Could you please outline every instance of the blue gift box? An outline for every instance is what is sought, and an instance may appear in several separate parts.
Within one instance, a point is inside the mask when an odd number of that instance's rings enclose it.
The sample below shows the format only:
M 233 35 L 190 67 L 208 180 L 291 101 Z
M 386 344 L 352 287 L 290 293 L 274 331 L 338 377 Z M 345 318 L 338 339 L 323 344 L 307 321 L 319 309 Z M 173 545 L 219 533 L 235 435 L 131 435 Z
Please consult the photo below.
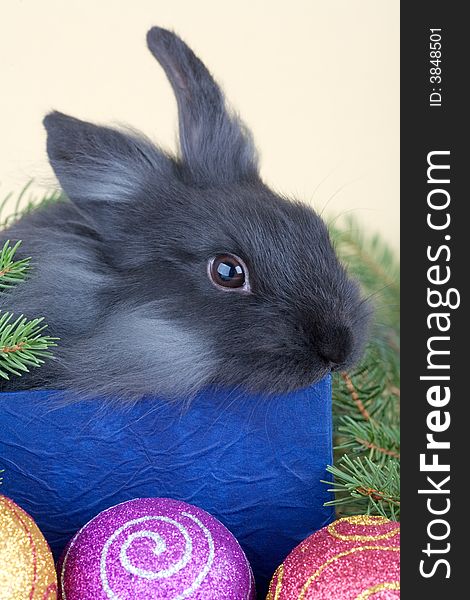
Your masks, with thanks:
M 259 596 L 263 598 L 274 569 L 300 541 L 332 520 L 334 511 L 323 504 L 332 498 L 321 479 L 327 479 L 326 466 L 332 459 L 331 380 L 329 376 L 310 388 L 281 396 L 265 397 L 227 390 L 211 389 L 201 392 L 188 407 L 149 397 L 130 407 L 115 402 L 92 400 L 63 405 L 57 392 L 37 391 L 0 394 L 0 468 L 5 469 L 2 493 L 13 499 L 35 519 L 57 557 L 77 530 L 100 511 L 120 502 L 137 497 L 169 497 L 189 502 L 208 511 L 232 531 L 245 551 L 254 571 Z

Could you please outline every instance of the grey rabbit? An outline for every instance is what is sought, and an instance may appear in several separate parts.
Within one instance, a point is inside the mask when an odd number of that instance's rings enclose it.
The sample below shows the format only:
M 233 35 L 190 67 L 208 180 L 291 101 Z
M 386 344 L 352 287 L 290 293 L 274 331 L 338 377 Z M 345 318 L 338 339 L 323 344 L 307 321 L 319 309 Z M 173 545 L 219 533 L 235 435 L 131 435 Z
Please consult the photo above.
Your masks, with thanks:
M 132 401 L 149 394 L 172 398 L 189 397 L 207 385 L 229 386 L 270 395 L 310 386 L 332 370 L 346 369 L 359 359 L 364 345 L 371 308 L 336 257 L 325 224 L 310 206 L 274 194 L 261 179 L 251 135 L 238 116 L 228 110 L 221 90 L 199 58 L 173 32 L 154 26 L 147 34 L 148 47 L 163 68 L 174 91 L 178 105 L 180 150 L 177 156 L 170 155 L 139 133 L 94 125 L 54 111 L 45 117 L 48 158 L 67 198 L 29 214 L 1 234 L 1 242 L 23 240 L 19 257 L 33 256 L 29 280 L 0 295 L 0 308 L 33 318 L 42 314 L 49 326 L 47 333 L 60 338 L 53 359 L 23 375 L 0 383 L 2 391 L 38 388 L 67 389 L 86 396 L 108 395 Z

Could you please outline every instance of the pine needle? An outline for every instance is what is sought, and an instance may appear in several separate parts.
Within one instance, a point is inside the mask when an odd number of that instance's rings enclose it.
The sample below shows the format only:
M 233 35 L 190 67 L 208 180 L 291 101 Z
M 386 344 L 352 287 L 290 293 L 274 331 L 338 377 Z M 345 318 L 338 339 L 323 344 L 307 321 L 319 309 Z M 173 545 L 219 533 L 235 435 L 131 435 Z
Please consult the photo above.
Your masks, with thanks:
M 8 239 L 4 244 L 0 254 L 0 289 L 7 289 L 24 280 L 26 277 L 29 266 L 30 257 L 15 261 L 14 257 L 17 250 L 21 244 L 20 240 L 13 246 L 10 245 L 10 241 Z
M 57 339 L 43 334 L 47 326 L 43 322 L 43 317 L 30 320 L 21 315 L 15 319 L 13 313 L 0 311 L 0 377 L 9 380 L 11 374 L 19 376 L 29 371 L 29 367 L 39 367 L 46 358 L 51 358 L 52 354 L 47 349 L 56 346 Z

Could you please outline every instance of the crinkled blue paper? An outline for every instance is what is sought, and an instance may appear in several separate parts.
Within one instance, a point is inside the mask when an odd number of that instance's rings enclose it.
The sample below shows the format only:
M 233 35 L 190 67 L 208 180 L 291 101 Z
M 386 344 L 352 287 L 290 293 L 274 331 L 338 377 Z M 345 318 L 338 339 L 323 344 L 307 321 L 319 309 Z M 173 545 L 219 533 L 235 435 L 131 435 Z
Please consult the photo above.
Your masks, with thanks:
M 328 377 L 310 388 L 281 396 L 267 398 L 229 390 L 211 389 L 200 393 L 185 411 L 179 403 L 168 403 L 156 398 L 145 399 L 130 407 L 98 400 L 61 405 L 56 392 L 38 391 L 0 394 L 0 468 L 5 469 L 2 491 L 33 516 L 57 557 L 73 534 L 97 513 L 120 502 L 137 497 L 170 497 L 197 505 L 215 516 L 232 531 L 245 551 L 254 571 L 259 597 L 264 597 L 269 579 L 277 566 L 300 541 L 332 520 L 333 510 L 322 505 L 331 497 L 321 479 L 328 479 L 326 467 L 332 460 L 331 379 Z

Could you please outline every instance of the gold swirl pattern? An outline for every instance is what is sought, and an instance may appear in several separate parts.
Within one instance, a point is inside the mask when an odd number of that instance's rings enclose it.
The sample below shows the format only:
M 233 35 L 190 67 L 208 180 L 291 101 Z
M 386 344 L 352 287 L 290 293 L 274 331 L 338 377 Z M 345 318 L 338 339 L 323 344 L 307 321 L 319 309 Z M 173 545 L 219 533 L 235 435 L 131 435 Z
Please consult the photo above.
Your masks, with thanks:
M 274 597 L 270 586 L 266 600 L 279 600 L 282 586 L 282 582 L 284 571 L 284 564 L 280 564 L 274 573 L 272 579 L 273 583 L 277 576 L 276 586 L 274 592 Z
M 356 596 L 355 600 L 365 600 L 373 595 L 378 592 L 384 590 L 400 590 L 400 581 L 395 581 L 393 582 L 386 582 L 378 584 L 362 592 L 357 596 Z
M 308 578 L 304 584 L 298 597 L 298 600 L 303 600 L 310 585 L 317 579 L 324 569 L 334 562 L 344 557 L 358 552 L 371 551 L 386 551 L 399 552 L 399 547 L 393 546 L 359 546 L 339 553 L 330 558 L 324 563 Z
M 380 516 L 358 515 L 356 516 L 350 516 L 339 519 L 327 526 L 328 533 L 333 537 L 342 541 L 354 541 L 358 542 L 390 539 L 399 533 L 400 528 L 398 527 L 382 534 L 367 535 L 349 534 L 342 534 L 337 531 L 338 524 L 345 523 L 350 525 L 369 526 L 379 526 L 391 522 L 387 518 Z

